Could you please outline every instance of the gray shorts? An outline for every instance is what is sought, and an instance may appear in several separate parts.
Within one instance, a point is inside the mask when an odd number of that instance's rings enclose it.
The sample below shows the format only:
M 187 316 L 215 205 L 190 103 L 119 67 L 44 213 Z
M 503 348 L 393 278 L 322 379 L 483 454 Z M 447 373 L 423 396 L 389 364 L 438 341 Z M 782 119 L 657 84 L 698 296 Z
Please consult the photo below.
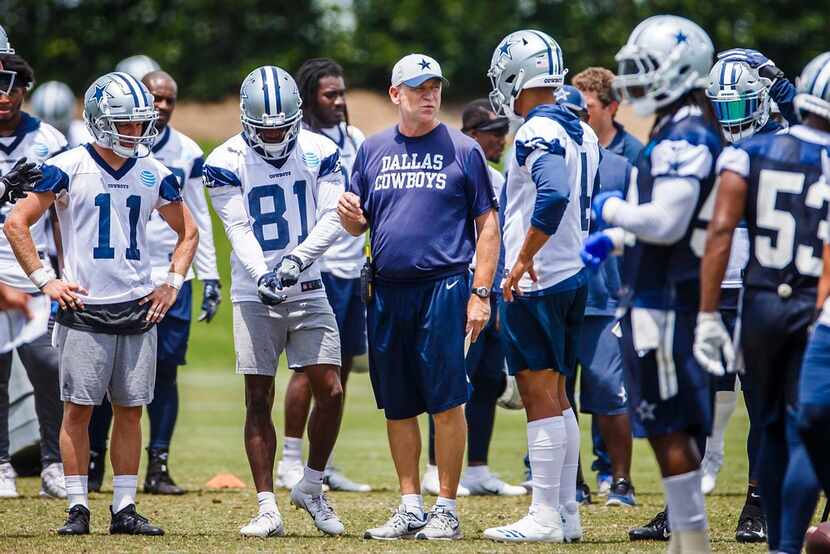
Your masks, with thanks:
M 234 339 L 237 361 L 236 373 L 241 374 L 275 376 L 280 354 L 285 350 L 289 368 L 296 369 L 319 364 L 341 365 L 340 339 L 335 318 L 327 299 L 323 297 L 290 302 L 271 307 L 258 302 L 240 302 L 233 304 L 233 317 Z
M 72 329 L 56 323 L 54 333 L 54 344 L 59 350 L 61 400 L 81 405 L 99 405 L 107 393 L 112 404 L 127 407 L 147 405 L 153 400 L 156 372 L 157 332 L 155 327 L 142 334 L 132 335 L 117 335 L 91 332 Z

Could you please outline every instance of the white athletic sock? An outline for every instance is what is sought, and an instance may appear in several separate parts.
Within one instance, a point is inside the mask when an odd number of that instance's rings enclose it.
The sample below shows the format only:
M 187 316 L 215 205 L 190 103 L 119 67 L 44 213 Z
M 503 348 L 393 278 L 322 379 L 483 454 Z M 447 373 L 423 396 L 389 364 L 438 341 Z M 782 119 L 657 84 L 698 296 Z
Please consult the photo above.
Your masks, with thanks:
M 724 450 L 724 441 L 725 433 L 728 423 L 736 408 L 737 402 L 737 392 L 733 391 L 717 391 L 715 402 L 715 415 L 712 433 L 707 440 L 706 449 L 709 451 L 718 452 L 722 454 Z
M 421 494 L 405 494 L 401 496 L 401 503 L 405 508 L 409 512 L 419 516 L 419 517 L 423 518 L 424 511 L 423 498 Z
M 578 422 L 573 409 L 570 408 L 562 412 L 567 438 L 565 449 L 565 453 L 562 470 L 560 488 L 560 504 L 565 505 L 569 502 L 576 502 L 576 481 L 578 470 L 580 443 L 580 430 Z
M 677 532 L 706 530 L 708 526 L 705 508 L 704 496 L 701 490 L 702 471 L 698 469 L 692 472 L 663 478 L 663 483 L 670 515 L 671 533 Z
M 481 465 L 477 466 L 467 466 L 464 471 L 464 477 L 471 481 L 482 481 L 486 479 L 490 476 L 490 471 L 488 465 Z
M 138 479 L 138 475 L 113 475 L 113 496 L 112 507 L 113 513 L 117 513 L 128 506 L 135 503 L 135 499 Z
M 566 435 L 564 418 L 559 416 L 529 422 L 527 426 L 528 444 L 528 450 L 532 476 L 532 504 L 545 506 L 553 510 L 558 510 L 559 502 L 561 477 L 565 454 Z
M 322 487 L 324 471 L 315 470 L 305 465 L 303 477 L 298 485 L 301 491 L 316 497 L 322 493 Z
M 302 450 L 303 438 L 286 437 L 284 438 L 283 453 L 283 461 L 291 461 L 302 462 Z
M 451 499 L 439 496 L 436 501 L 435 505 L 436 507 L 440 506 L 444 508 L 451 513 L 456 514 L 457 504 L 456 499 Z
M 272 513 L 278 513 L 275 494 L 276 493 L 264 491 L 266 492 L 258 492 L 256 496 L 259 508 L 259 514 Z
M 65 484 L 69 509 L 76 505 L 82 505 L 88 509 L 88 475 L 65 475 Z

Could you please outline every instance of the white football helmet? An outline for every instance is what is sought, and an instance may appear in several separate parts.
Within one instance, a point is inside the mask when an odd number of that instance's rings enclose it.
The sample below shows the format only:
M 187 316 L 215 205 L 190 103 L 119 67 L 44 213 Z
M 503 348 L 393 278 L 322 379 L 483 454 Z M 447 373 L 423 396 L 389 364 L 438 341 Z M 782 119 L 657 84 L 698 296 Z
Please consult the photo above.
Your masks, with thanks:
M 564 67 L 562 51 L 557 42 L 550 36 L 540 31 L 530 30 L 520 30 L 507 35 L 494 51 L 487 75 L 490 79 L 492 87 L 489 97 L 493 109 L 497 115 L 515 119 L 521 118 L 514 110 L 515 101 L 523 89 L 550 87 L 555 90 L 561 88 L 568 70 Z
M 243 81 L 240 91 L 240 105 L 242 126 L 247 140 L 252 148 L 263 158 L 271 160 L 281 160 L 287 158 L 293 149 L 302 124 L 302 100 L 296 83 L 289 73 L 276 66 L 263 66 L 252 71 Z M 264 140 L 261 135 L 261 131 L 271 129 L 287 129 L 281 141 L 275 142 Z
M 619 98 L 631 103 L 638 115 L 646 116 L 673 102 L 694 88 L 705 88 L 714 52 L 712 41 L 706 32 L 694 22 L 682 17 L 670 15 L 657 15 L 644 20 L 633 30 L 627 42 L 615 56 L 618 66 L 618 75 L 612 83 Z
M 810 61 L 796 80 L 796 87 L 797 93 L 793 103 L 800 118 L 803 111 L 810 112 L 830 121 L 830 52 L 825 52 Z
M 115 71 L 120 72 L 128 73 L 140 82 L 146 74 L 160 69 L 160 65 L 154 60 L 147 55 L 139 54 L 121 60 L 116 66 Z
M 7 34 L 4 28 L 0 25 L 0 54 L 15 54 L 15 51 L 10 42 Z
M 69 86 L 62 82 L 56 81 L 49 81 L 38 86 L 32 94 L 30 99 L 30 103 L 33 113 L 47 123 L 58 129 L 62 133 L 66 135 L 73 119 L 75 108 L 75 98 Z
M 770 105 L 768 91 L 772 83 L 769 79 L 762 77 L 747 63 L 739 61 L 718 60 L 709 72 L 709 83 L 705 92 L 711 103 L 715 114 L 720 123 L 724 137 L 731 143 L 750 137 L 763 127 L 769 119 Z

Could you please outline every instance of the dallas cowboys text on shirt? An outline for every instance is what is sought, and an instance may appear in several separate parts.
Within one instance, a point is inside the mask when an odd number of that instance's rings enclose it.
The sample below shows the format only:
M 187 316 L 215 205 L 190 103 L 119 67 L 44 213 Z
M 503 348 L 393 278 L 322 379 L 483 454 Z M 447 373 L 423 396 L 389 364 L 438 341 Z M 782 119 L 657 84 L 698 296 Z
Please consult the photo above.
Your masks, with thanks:
M 446 187 L 447 175 L 441 172 L 444 166 L 444 156 L 440 154 L 423 154 L 415 153 L 407 153 L 382 156 L 380 173 L 375 177 L 374 190 L 396 189 L 431 188 L 442 190 Z

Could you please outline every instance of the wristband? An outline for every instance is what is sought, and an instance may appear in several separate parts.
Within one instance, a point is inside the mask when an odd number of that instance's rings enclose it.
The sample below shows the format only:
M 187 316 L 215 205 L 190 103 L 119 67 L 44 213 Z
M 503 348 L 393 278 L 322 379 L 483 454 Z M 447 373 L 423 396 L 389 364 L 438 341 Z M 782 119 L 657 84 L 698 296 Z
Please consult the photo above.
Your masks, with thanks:
M 177 290 L 180 290 L 184 282 L 185 278 L 181 275 L 170 270 L 164 283 L 170 286 Z
M 28 276 L 33 283 L 38 289 L 42 289 L 47 283 L 56 278 L 56 273 L 51 269 L 42 266 L 33 272 Z

